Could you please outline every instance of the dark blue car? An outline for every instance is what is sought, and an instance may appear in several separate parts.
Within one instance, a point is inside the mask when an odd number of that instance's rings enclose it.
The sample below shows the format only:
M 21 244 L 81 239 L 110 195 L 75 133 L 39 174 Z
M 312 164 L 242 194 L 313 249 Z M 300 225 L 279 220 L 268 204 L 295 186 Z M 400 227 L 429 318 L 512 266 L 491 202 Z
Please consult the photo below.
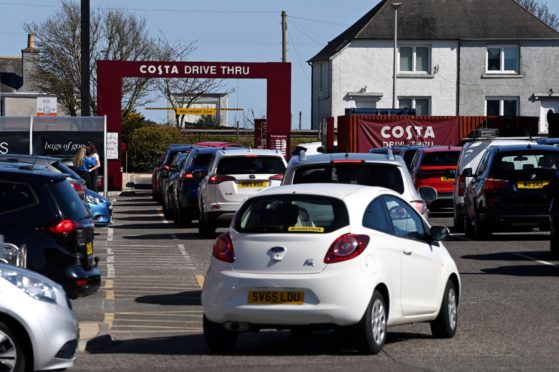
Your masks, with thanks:
M 201 179 L 195 174 L 201 171 L 205 174 L 211 159 L 215 152 L 220 148 L 210 147 L 206 148 L 196 148 L 192 149 L 180 170 L 176 181 L 173 188 L 175 204 L 175 223 L 179 226 L 186 227 L 190 225 L 193 219 L 197 219 L 199 215 L 198 198 L 198 189 Z

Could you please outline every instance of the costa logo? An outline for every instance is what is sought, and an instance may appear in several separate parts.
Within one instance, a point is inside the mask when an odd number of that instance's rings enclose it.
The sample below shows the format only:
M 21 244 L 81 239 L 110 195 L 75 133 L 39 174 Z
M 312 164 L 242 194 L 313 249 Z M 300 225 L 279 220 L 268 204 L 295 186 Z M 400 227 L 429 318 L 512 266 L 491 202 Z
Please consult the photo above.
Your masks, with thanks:
M 382 127 L 381 132 L 381 136 L 384 138 L 398 138 L 396 139 L 404 138 L 409 140 L 417 137 L 428 138 L 435 138 L 435 133 L 432 126 L 410 126 L 404 126 L 406 127 L 398 126 L 386 126 Z
M 155 74 L 159 75 L 168 74 L 178 74 L 179 72 L 178 67 L 173 65 L 141 65 L 140 68 L 140 73 L 145 74 Z

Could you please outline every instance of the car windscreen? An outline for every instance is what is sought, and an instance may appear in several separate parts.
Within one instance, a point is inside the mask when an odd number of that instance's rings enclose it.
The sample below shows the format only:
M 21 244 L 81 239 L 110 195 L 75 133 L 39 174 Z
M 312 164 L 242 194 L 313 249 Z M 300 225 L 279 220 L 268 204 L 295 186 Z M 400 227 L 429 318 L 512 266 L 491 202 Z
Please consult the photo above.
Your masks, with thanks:
M 298 194 L 289 194 L 287 195 L 273 195 L 253 198 L 244 203 L 235 218 L 234 229 L 240 232 L 247 233 L 328 233 L 349 225 L 349 216 L 345 203 L 339 199 L 321 196 Z
M 283 174 L 285 171 L 285 165 L 281 158 L 277 156 L 227 156 L 220 159 L 217 169 L 217 174 Z
M 533 152 L 520 151 L 516 152 L 497 153 L 491 167 L 491 174 L 500 178 L 512 179 L 527 178 L 531 174 L 553 176 L 559 167 L 559 152 L 549 152 L 543 151 Z
M 86 208 L 84 201 L 80 199 L 78 195 L 74 190 L 68 181 L 64 179 L 48 185 L 49 190 L 53 196 L 64 218 L 76 220 L 80 220 L 88 217 L 89 213 Z
M 343 183 L 385 187 L 401 194 L 404 192 L 404 183 L 402 178 L 402 174 L 397 166 L 392 164 L 374 163 L 367 163 L 363 162 L 357 163 L 341 163 L 314 164 L 296 169 L 293 181 L 294 184 L 307 183 Z
M 458 162 L 458 159 L 460 155 L 460 151 L 438 151 L 436 152 L 426 152 L 421 163 L 421 166 L 456 166 Z

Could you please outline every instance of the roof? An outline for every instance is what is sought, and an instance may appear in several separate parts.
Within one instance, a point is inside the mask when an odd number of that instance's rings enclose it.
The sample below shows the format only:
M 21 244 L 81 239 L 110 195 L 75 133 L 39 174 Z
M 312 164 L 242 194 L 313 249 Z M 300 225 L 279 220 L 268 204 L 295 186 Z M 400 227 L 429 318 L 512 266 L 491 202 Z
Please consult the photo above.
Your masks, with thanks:
M 532 144 L 513 144 L 511 145 L 500 145 L 490 146 L 489 149 L 493 149 L 498 152 L 517 151 L 527 150 L 534 151 L 546 151 L 557 152 L 559 151 L 559 147 L 554 145 L 536 144 L 538 145 Z
M 446 152 L 460 152 L 462 149 L 462 147 L 452 146 L 454 147 L 439 146 L 441 147 L 431 147 L 419 148 L 418 151 L 421 151 L 425 153 L 429 153 Z
M 320 164 L 329 163 L 333 161 L 346 161 L 357 160 L 370 161 L 395 164 L 403 166 L 401 157 L 394 157 L 394 159 L 389 159 L 388 154 L 370 153 L 326 153 L 322 154 L 310 155 L 302 159 L 297 156 L 293 156 L 290 161 L 290 163 L 309 164 Z
M 399 195 L 393 191 L 382 187 L 374 186 L 366 186 L 353 184 L 331 183 L 324 184 L 324 187 L 320 187 L 318 183 L 304 183 L 300 184 L 295 184 L 278 186 L 265 189 L 256 194 L 255 197 L 262 196 L 290 194 L 305 194 L 330 197 L 341 199 L 345 199 L 351 196 L 361 200 L 370 200 L 382 192 L 397 195 Z M 366 197 L 362 197 L 363 193 Z
M 234 147 L 225 147 L 218 150 L 218 152 L 222 152 L 222 156 L 233 156 L 252 155 L 279 156 L 283 158 L 283 154 L 279 150 L 263 149 L 242 148 Z
M 403 40 L 511 40 L 534 39 L 559 39 L 559 33 L 538 19 L 513 0 L 399 0 L 402 4 L 398 10 L 398 39 Z M 361 18 L 333 40 L 317 54 L 308 61 L 311 62 L 327 60 L 353 40 L 367 39 L 394 40 L 394 11 L 392 7 L 392 1 L 383 0 Z

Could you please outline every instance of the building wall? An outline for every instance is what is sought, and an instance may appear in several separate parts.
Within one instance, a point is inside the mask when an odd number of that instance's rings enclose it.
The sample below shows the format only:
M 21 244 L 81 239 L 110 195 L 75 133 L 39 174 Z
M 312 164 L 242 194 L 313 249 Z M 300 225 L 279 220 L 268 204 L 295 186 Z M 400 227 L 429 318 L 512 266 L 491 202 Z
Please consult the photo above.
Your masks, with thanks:
M 330 62 L 317 62 L 312 64 L 312 97 L 311 95 L 312 103 L 312 118 L 311 129 L 317 130 L 322 119 L 332 116 L 331 111 L 332 113 L 331 78 L 331 66 Z
M 6 96 L 2 97 L 3 103 L 3 116 L 35 116 L 37 108 L 37 97 L 12 97 Z
M 556 70 L 559 63 L 559 41 L 548 40 L 544 41 L 534 41 L 506 42 L 466 41 L 462 42 L 460 54 L 460 77 L 461 75 L 459 115 L 485 115 L 485 97 L 519 97 L 518 116 L 540 116 L 541 102 L 534 100 L 532 94 L 546 92 L 550 89 L 559 89 L 559 75 Z M 520 70 L 518 76 L 510 77 L 490 77 L 485 74 L 486 66 L 486 51 L 488 45 L 520 45 Z
M 337 54 L 328 62 L 314 62 L 313 67 L 313 119 L 312 128 L 316 129 L 321 118 L 323 117 L 344 115 L 346 108 L 364 107 L 377 108 L 392 108 L 393 84 L 393 41 L 387 40 L 356 40 Z M 398 45 L 427 45 L 431 47 L 431 74 L 422 77 L 398 74 L 397 87 L 397 94 L 399 98 L 406 97 L 429 97 L 431 102 L 430 114 L 435 115 L 457 115 L 457 81 L 458 41 L 412 41 L 400 40 Z M 331 69 L 331 77 L 327 83 L 332 91 L 326 93 L 318 88 L 320 64 L 329 64 Z M 370 96 L 365 98 L 353 99 L 347 94 L 355 92 L 370 93 L 380 93 L 379 97 Z M 327 102 L 327 98 L 320 98 L 330 96 L 330 110 L 324 108 Z

